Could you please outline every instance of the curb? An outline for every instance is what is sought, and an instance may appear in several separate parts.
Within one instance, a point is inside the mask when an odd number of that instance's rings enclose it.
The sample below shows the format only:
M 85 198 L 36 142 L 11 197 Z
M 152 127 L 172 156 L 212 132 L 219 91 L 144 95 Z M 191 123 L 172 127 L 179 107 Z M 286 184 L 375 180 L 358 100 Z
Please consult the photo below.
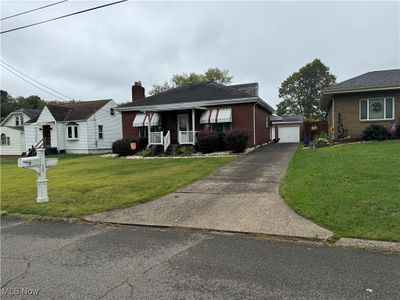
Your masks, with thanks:
M 400 254 L 400 243 L 398 242 L 392 242 L 372 240 L 361 239 L 349 238 L 340 238 L 339 240 L 334 243 L 334 245 L 341 247 L 350 248 L 354 248 L 370 250 L 378 251 L 391 252 L 399 252 Z

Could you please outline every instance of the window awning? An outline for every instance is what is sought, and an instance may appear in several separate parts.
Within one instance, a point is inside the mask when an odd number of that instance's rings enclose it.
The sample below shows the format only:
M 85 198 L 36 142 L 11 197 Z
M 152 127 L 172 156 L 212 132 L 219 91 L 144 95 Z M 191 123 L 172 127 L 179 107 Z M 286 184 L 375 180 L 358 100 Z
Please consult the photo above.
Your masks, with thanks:
M 230 108 L 220 108 L 218 109 L 209 109 L 203 112 L 201 116 L 200 121 L 201 124 L 220 123 L 225 123 L 232 122 L 232 109 Z
M 149 113 L 148 115 L 143 113 L 137 113 L 133 122 L 133 127 L 143 127 L 148 126 L 148 123 L 150 117 L 151 123 L 150 121 L 151 126 L 156 126 L 160 125 L 160 114 L 156 113 Z

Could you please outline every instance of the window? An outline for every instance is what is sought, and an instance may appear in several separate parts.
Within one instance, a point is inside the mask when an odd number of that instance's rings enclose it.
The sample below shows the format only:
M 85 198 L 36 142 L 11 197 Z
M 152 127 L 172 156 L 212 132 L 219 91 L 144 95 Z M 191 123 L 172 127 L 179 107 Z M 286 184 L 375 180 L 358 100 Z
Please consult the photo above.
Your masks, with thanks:
M 76 123 L 68 123 L 67 126 L 67 140 L 78 140 L 79 138 L 79 125 Z
M 1 145 L 6 146 L 6 145 L 10 145 L 10 137 L 7 137 L 4 133 L 2 134 L 1 135 Z
M 16 115 L 15 118 L 15 126 L 22 126 L 23 124 L 23 116 L 21 115 Z
M 230 130 L 231 128 L 231 123 L 213 123 L 208 125 L 211 131 L 220 132 L 225 132 Z
M 148 128 L 146 127 L 139 127 L 139 138 L 141 139 L 148 138 Z
M 103 139 L 103 125 L 98 125 L 98 137 L 99 139 Z
M 266 128 L 269 128 L 269 117 L 267 114 L 266 119 Z
M 110 108 L 110 115 L 115 115 L 115 112 L 114 108 Z
M 361 99 L 359 108 L 360 112 L 359 115 L 361 120 L 377 120 L 394 119 L 394 98 L 372 98 L 370 99 Z

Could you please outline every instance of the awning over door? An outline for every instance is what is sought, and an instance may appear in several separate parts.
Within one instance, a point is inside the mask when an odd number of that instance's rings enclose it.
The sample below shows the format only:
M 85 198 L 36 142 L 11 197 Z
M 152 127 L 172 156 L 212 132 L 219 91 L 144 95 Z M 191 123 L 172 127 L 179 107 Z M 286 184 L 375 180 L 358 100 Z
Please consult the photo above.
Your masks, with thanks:
M 152 126 L 156 126 L 160 125 L 160 114 L 156 113 L 152 113 L 146 114 L 142 113 L 137 113 L 133 122 L 133 127 L 143 127 L 148 126 L 149 119 L 149 117 L 151 121 L 150 124 Z
M 222 123 L 228 123 L 232 122 L 232 109 L 230 108 L 220 108 L 218 109 L 209 109 L 203 112 L 201 116 L 200 121 L 201 124 Z

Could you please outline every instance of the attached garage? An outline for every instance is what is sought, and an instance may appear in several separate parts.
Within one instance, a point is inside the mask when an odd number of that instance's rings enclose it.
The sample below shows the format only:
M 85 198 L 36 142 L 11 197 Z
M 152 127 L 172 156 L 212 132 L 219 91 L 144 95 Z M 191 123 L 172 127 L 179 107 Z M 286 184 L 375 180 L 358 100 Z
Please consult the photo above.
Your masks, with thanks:
M 279 139 L 279 143 L 299 143 L 301 138 L 300 134 L 301 126 L 303 122 L 303 116 L 286 116 L 282 117 L 276 116 L 272 116 L 271 123 L 271 139 Z

